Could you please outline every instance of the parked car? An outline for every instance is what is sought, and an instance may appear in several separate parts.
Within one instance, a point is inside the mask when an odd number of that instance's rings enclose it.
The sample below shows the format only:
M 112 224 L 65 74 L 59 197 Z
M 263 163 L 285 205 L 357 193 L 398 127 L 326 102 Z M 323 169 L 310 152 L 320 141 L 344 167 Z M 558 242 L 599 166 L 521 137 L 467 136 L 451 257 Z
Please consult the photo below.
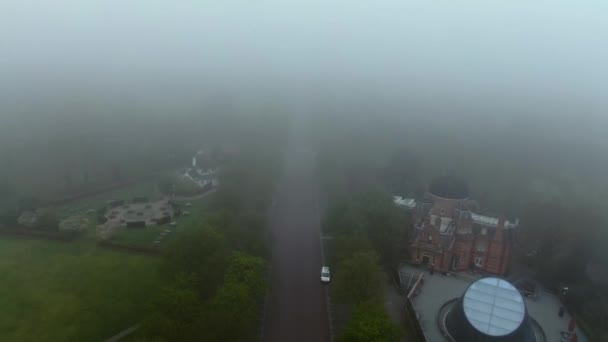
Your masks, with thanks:
M 321 282 L 324 283 L 329 283 L 330 281 L 330 270 L 328 266 L 323 266 L 321 270 Z

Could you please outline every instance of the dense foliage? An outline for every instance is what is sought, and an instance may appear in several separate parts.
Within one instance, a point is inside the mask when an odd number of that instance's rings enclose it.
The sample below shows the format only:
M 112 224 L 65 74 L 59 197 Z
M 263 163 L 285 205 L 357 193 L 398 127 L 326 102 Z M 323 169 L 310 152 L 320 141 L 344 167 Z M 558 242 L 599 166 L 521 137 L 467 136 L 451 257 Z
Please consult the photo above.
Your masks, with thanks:
M 381 305 L 371 302 L 365 302 L 356 305 L 351 319 L 341 335 L 338 339 L 339 342 L 389 342 L 398 341 L 402 334 L 398 327 L 393 324 Z
M 396 267 L 406 253 L 408 225 L 410 220 L 405 212 L 395 207 L 392 202 L 392 198 L 387 194 L 379 190 L 372 189 L 334 202 L 328 209 L 324 223 L 326 232 L 341 237 L 364 237 L 370 241 L 380 257 L 381 263 L 389 268 Z
M 400 241 L 406 238 L 404 226 L 406 219 L 401 211 L 395 209 L 389 197 L 382 193 L 370 191 L 333 201 L 327 211 L 324 223 L 325 232 L 333 236 L 333 245 L 331 262 L 334 270 L 334 277 L 332 289 L 332 297 L 334 301 L 353 308 L 353 315 L 339 337 L 339 341 L 397 341 L 403 332 L 387 315 L 382 306 L 387 279 L 382 266 L 393 267 L 399 260 L 399 254 L 402 253 Z
M 356 252 L 353 255 L 342 260 L 336 265 L 335 269 L 338 270 L 334 278 L 334 292 L 338 301 L 345 303 L 354 304 L 372 300 L 380 302 L 383 297 L 383 293 L 385 281 L 384 273 L 378 264 L 378 256 L 372 251 L 367 252 Z
M 137 338 L 143 341 L 151 340 L 170 341 L 253 341 L 258 339 L 257 329 L 259 324 L 262 300 L 266 290 L 266 276 L 268 249 L 266 238 L 267 210 L 277 173 L 279 150 L 270 148 L 255 154 L 249 148 L 256 147 L 253 141 L 250 146 L 240 151 L 239 156 L 221 168 L 219 190 L 209 198 L 209 212 L 186 233 L 181 235 L 169 246 L 162 272 L 168 280 L 160 296 L 156 298 Z

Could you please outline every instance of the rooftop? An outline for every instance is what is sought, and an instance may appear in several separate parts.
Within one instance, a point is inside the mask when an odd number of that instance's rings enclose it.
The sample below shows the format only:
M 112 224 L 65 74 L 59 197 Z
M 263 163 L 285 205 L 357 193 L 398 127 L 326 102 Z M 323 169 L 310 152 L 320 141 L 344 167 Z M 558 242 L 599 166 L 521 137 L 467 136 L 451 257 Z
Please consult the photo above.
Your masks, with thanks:
M 488 277 L 476 281 L 468 287 L 464 295 L 463 302 L 464 312 L 467 319 L 477 330 L 487 335 L 496 336 L 501 336 L 506 335 L 516 330 L 522 323 L 525 317 L 526 311 L 523 298 L 513 285 L 502 279 L 492 277 Z
M 465 273 L 447 276 L 436 273 L 431 275 L 421 269 L 408 265 L 403 265 L 401 271 L 415 275 L 424 272 L 424 282 L 419 292 L 413 299 L 413 304 L 428 341 L 436 342 L 447 341 L 443 336 L 436 322 L 436 317 L 443 304 L 452 299 L 460 297 L 473 282 L 479 279 Z M 545 333 L 547 341 L 561 341 L 561 331 L 567 330 L 571 317 L 567 312 L 561 318 L 557 314 L 561 304 L 556 296 L 548 292 L 541 290 L 536 298 L 523 297 L 529 316 L 536 320 Z M 578 327 L 576 331 L 580 342 L 589 341 Z
M 404 198 L 400 196 L 394 196 L 393 199 L 394 203 L 399 206 L 407 208 L 412 209 L 414 208 L 416 204 L 416 200 L 412 198 Z
M 491 227 L 497 227 L 498 225 L 499 219 L 495 217 L 487 216 L 474 213 L 471 213 L 471 217 L 474 223 Z M 408 209 L 414 209 L 417 203 L 414 198 L 406 198 L 399 196 L 394 196 L 393 201 L 397 206 L 402 207 Z M 518 221 L 513 222 L 506 220 L 504 226 L 507 230 L 508 229 L 516 228 L 518 225 Z M 432 218 L 432 219 L 434 223 L 434 218 Z M 442 225 L 443 227 L 443 220 Z

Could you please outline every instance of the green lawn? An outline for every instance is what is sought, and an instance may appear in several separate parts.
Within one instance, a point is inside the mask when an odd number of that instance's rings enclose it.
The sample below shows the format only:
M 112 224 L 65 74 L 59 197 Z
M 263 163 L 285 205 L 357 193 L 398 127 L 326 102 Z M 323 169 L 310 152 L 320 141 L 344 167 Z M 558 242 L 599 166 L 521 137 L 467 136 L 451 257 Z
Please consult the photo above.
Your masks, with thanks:
M 1 236 L 0 241 L 0 341 L 100 341 L 139 321 L 142 314 L 161 282 L 157 267 L 161 259 L 147 256 L 134 255 L 97 248 L 92 239 L 81 239 L 68 243 L 38 240 L 17 239 Z
M 153 226 L 148 226 L 144 228 L 135 229 L 122 227 L 118 228 L 112 236 L 110 240 L 114 242 L 145 247 L 152 247 L 154 242 L 164 230 L 171 228 L 172 232 L 169 236 L 176 232 L 175 227 L 170 227 L 169 225 Z M 163 240 L 166 241 L 167 237 Z
M 158 269 L 161 258 L 142 255 L 137 255 L 96 247 L 95 227 L 96 223 L 95 215 L 88 215 L 90 226 L 81 236 L 71 242 L 59 242 L 43 240 L 29 240 L 0 235 L 0 341 L 101 341 L 140 321 L 145 314 L 146 306 L 154 296 L 162 281 Z M 130 199 L 140 196 L 154 197 L 154 182 L 148 181 L 135 184 L 59 207 L 58 212 L 61 217 L 77 214 L 84 214 L 88 209 L 101 207 L 109 199 Z M 161 244 L 161 249 L 176 235 L 188 229 L 195 229 L 208 212 L 208 197 L 192 201 L 192 207 L 186 209 L 185 202 L 181 202 L 183 210 L 190 211 L 191 215 L 177 218 L 178 226 L 169 228 L 174 231 Z M 168 229 L 169 225 L 147 227 L 143 229 L 123 229 L 113 236 L 113 241 L 150 246 L 163 230 Z

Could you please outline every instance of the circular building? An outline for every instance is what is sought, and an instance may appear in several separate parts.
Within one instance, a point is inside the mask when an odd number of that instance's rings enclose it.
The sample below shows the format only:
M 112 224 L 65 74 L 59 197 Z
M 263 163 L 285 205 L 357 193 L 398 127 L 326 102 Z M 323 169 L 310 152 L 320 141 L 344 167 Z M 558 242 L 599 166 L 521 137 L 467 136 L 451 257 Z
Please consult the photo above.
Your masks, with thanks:
M 428 191 L 431 195 L 445 199 L 456 200 L 463 200 L 469 198 L 469 191 L 467 183 L 463 180 L 457 177 L 453 176 L 444 176 L 433 179 L 429 185 Z
M 468 287 L 463 295 L 450 308 L 441 323 L 445 334 L 454 342 L 489 342 L 493 341 L 510 342 L 537 342 L 531 320 L 526 309 L 524 299 L 514 286 L 505 280 L 493 277 L 488 277 L 477 280 Z

